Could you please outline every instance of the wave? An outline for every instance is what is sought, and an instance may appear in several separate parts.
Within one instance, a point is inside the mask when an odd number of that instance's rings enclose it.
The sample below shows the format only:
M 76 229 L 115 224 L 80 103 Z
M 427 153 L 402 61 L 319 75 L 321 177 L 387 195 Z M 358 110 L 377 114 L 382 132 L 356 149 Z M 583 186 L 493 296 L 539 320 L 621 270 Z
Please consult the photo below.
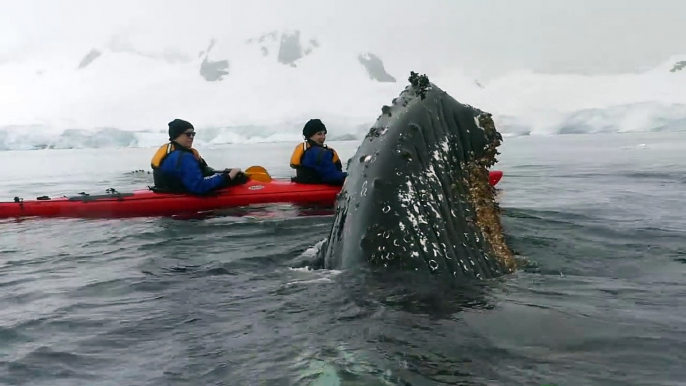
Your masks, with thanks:
M 302 126 L 309 118 L 319 117 L 327 124 L 330 139 L 361 139 L 379 114 L 380 108 L 401 91 L 411 70 L 422 72 L 420 68 L 404 68 L 401 63 L 384 64 L 383 59 L 373 53 L 334 46 L 323 39 L 293 31 L 274 31 L 246 40 L 213 40 L 197 50 L 157 50 L 138 48 L 133 43 L 114 40 L 101 46 L 85 48 L 80 56 L 60 53 L 0 62 L 0 136 L 0 150 L 60 148 L 151 147 L 166 141 L 166 123 L 177 117 L 191 121 L 198 131 L 197 144 L 207 144 L 299 141 Z M 467 76 L 459 68 L 429 75 L 434 82 L 461 102 L 470 104 L 492 113 L 499 130 L 504 136 L 686 130 L 686 69 L 679 65 L 686 57 L 674 56 L 655 68 L 641 73 L 589 76 L 515 71 L 485 83 Z

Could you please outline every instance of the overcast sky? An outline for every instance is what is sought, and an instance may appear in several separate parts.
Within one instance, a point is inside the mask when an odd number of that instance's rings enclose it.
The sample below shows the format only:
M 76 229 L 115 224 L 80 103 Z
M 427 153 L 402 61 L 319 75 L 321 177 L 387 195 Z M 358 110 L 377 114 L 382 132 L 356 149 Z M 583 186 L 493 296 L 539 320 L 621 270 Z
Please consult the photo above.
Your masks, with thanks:
M 470 75 L 486 78 L 511 69 L 529 68 L 537 71 L 591 73 L 643 70 L 662 62 L 672 55 L 686 54 L 686 0 L 393 0 L 236 0 L 143 0 L 58 0 L 0 0 L 0 62 L 18 60 L 37 53 L 71 49 L 84 55 L 87 47 L 104 46 L 113 36 L 124 35 L 141 44 L 203 49 L 211 37 L 246 38 L 276 29 L 299 29 L 309 36 L 315 36 L 342 49 L 373 51 L 388 63 L 423 61 L 425 68 L 464 67 Z

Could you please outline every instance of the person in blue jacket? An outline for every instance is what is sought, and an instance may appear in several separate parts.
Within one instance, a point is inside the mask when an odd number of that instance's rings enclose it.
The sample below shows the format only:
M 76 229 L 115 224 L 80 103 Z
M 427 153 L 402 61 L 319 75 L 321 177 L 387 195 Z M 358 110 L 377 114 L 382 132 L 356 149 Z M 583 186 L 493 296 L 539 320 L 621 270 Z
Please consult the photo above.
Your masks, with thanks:
M 320 119 L 311 119 L 304 125 L 302 133 L 305 141 L 297 146 L 293 151 L 290 162 L 290 166 L 296 170 L 296 177 L 291 179 L 295 182 L 304 183 L 342 185 L 347 177 L 347 173 L 342 171 L 342 163 L 336 151 L 324 144 L 326 139 L 327 129 Z
M 195 132 L 193 125 L 186 121 L 180 119 L 176 119 L 168 124 L 169 128 L 168 132 L 170 142 L 160 147 L 152 158 L 151 165 L 153 173 L 155 188 L 159 191 L 181 193 L 204 194 L 223 187 L 246 182 L 247 178 L 242 172 L 240 168 L 226 169 L 222 171 L 215 170 L 208 166 L 197 150 L 192 148 Z

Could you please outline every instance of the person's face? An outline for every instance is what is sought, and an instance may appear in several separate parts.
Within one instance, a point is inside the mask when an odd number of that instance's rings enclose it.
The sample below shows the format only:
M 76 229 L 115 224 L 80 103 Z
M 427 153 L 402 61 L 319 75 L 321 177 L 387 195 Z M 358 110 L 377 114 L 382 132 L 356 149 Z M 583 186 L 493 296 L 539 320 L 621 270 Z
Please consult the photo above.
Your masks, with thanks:
M 194 130 L 192 129 L 188 129 L 183 133 L 176 138 L 175 141 L 186 148 L 190 149 L 192 147 L 195 134 Z
M 326 132 L 324 131 L 319 131 L 309 138 L 311 139 L 311 140 L 320 145 L 323 145 L 326 139 Z

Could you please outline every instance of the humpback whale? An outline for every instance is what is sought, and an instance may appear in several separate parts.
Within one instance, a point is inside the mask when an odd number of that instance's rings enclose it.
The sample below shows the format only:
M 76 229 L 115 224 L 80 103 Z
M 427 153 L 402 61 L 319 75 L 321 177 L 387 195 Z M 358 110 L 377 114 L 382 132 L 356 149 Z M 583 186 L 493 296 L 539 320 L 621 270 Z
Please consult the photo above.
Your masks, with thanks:
M 333 225 L 319 252 L 318 261 L 325 269 L 347 269 L 365 265 L 375 272 L 392 271 L 416 271 L 420 275 L 450 279 L 465 278 L 487 279 L 511 272 L 514 268 L 513 254 L 505 242 L 500 221 L 500 209 L 495 199 L 495 190 L 488 182 L 488 168 L 497 162 L 496 156 L 502 137 L 495 127 L 491 114 L 457 101 L 430 81 L 426 76 L 411 72 L 410 83 L 389 106 L 383 106 L 382 112 L 347 165 L 348 176 L 337 198 Z

